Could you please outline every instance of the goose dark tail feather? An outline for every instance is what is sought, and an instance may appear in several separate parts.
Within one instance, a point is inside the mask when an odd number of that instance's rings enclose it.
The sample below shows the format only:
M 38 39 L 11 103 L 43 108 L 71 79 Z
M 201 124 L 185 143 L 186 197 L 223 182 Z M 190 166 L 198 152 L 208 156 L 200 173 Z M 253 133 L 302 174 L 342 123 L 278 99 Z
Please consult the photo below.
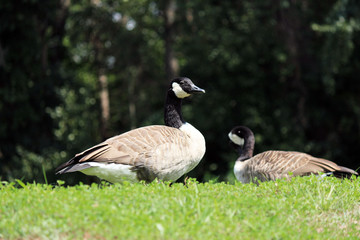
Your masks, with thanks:
M 88 149 L 81 153 L 75 155 L 73 158 L 57 167 L 55 170 L 55 173 L 58 174 L 63 174 L 63 173 L 79 171 L 83 169 L 85 169 L 91 167 L 89 164 L 83 164 L 79 165 L 79 161 L 84 157 L 89 154 L 99 149 L 103 148 L 106 144 L 100 144 Z
M 64 163 L 59 166 L 55 169 L 56 174 L 62 174 L 68 172 L 72 172 L 75 170 L 71 171 L 71 169 L 79 162 L 79 158 L 80 160 L 82 156 L 75 156 L 75 157 Z
M 358 173 L 355 171 L 349 168 L 341 166 L 339 166 L 340 168 L 341 169 L 334 172 L 333 173 L 335 177 L 342 178 L 351 178 L 352 175 L 354 175 L 358 176 Z
M 70 165 L 63 168 L 59 168 L 62 166 L 59 166 L 56 170 L 56 174 L 61 174 L 66 173 L 79 171 L 85 169 L 89 168 L 92 166 L 89 164 L 86 163 L 82 164 L 75 164 L 71 165 L 70 163 Z

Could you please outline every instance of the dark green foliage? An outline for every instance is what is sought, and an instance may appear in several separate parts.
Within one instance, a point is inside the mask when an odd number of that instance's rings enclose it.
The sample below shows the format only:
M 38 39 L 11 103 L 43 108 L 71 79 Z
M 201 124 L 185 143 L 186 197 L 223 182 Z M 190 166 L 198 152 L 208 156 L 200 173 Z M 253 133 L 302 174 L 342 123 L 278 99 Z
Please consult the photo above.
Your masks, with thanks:
M 1 166 L 0 173 L 4 178 L 13 176 L 21 177 L 26 175 L 25 171 L 15 174 L 13 170 L 22 168 L 21 161 L 14 160 L 21 158 L 22 149 L 36 153 L 42 153 L 43 149 L 54 145 L 54 132 L 56 126 L 47 112 L 60 103 L 56 90 L 61 84 L 62 79 L 60 75 L 61 63 L 64 59 L 66 50 L 61 44 L 63 33 L 58 9 L 57 1 L 5 1 L 0 4 L 0 34 L 1 38 L 0 45 L 0 97 L 1 101 L 0 108 L 0 156 Z M 39 171 L 41 172 L 41 165 L 35 167 L 40 167 Z

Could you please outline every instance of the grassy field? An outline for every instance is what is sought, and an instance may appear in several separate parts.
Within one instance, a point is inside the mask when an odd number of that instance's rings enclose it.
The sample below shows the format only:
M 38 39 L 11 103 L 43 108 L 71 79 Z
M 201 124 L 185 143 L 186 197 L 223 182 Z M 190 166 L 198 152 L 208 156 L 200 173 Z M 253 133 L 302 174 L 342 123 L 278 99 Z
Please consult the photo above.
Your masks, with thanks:
M 323 179 L 312 177 L 296 178 L 290 181 L 281 180 L 274 182 L 263 183 L 258 186 L 252 184 L 198 183 L 194 180 L 188 181 L 187 185 L 174 184 L 170 187 L 162 183 L 124 185 L 94 184 L 90 186 L 81 184 L 73 187 L 54 186 L 43 184 L 25 184 L 19 181 L 10 183 L 4 182 L 0 185 L 0 239 L 360 239 L 360 179 L 342 181 L 331 177 Z

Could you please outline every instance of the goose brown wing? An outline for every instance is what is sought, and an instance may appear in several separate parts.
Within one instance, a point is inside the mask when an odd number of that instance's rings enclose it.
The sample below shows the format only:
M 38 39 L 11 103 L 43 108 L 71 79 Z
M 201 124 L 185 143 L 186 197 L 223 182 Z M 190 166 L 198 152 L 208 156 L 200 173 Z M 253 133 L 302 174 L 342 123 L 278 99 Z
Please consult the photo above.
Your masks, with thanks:
M 286 176 L 289 172 L 293 172 L 293 176 L 302 176 L 312 174 L 310 173 L 316 174 L 319 172 L 331 172 L 340 170 L 340 167 L 336 164 L 330 161 L 323 159 L 313 157 L 307 154 L 298 152 L 276 151 L 268 151 L 257 155 L 253 157 L 251 163 L 249 163 L 249 167 L 253 170 L 251 171 L 261 174 L 269 179 L 274 179 Z
M 115 162 L 113 163 L 128 164 L 136 167 L 143 166 L 147 166 L 152 165 L 148 162 L 158 162 L 162 160 L 162 156 L 166 155 L 166 151 L 171 149 L 174 145 L 178 147 L 180 146 L 185 147 L 188 145 L 187 141 L 187 137 L 183 132 L 176 128 L 158 125 L 154 126 L 150 126 L 136 129 L 107 140 L 106 142 L 110 147 L 114 151 L 102 157 L 96 161 Z M 121 159 L 117 157 L 121 155 Z
M 352 174 L 357 175 L 359 174 L 355 171 L 351 169 L 341 166 L 340 166 L 333 162 L 325 159 L 313 157 L 313 156 L 307 154 L 294 152 L 296 153 L 295 154 L 299 158 L 300 158 L 298 165 L 294 164 L 293 166 L 293 170 L 290 172 L 293 172 L 294 176 L 302 176 L 312 174 L 310 173 L 316 174 L 320 172 L 329 173 L 327 172 L 332 172 L 336 178 L 337 177 L 341 178 L 344 177 L 351 177 Z M 305 156 L 300 156 L 303 155 Z
M 90 162 L 113 163 L 130 165 L 136 168 L 146 168 L 151 167 L 149 161 L 153 156 L 157 149 L 165 147 L 172 144 L 176 141 L 181 141 L 185 143 L 185 136 L 179 129 L 160 125 L 156 125 L 154 126 L 149 126 L 136 129 L 114 137 L 110 138 L 103 142 L 78 154 L 72 159 L 57 168 L 55 172 L 60 173 L 82 170 L 75 167 L 76 164 Z M 85 168 L 90 167 L 82 164 Z

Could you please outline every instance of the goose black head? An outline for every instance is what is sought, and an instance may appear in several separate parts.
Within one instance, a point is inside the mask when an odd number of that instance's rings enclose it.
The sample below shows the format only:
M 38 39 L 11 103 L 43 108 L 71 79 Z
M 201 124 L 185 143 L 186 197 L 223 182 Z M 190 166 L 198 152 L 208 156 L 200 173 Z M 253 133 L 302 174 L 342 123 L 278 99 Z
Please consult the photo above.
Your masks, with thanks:
M 169 90 L 173 91 L 176 97 L 181 99 L 189 96 L 194 93 L 205 93 L 205 90 L 198 87 L 188 78 L 184 77 L 180 77 L 173 79 L 171 82 Z
M 255 142 L 254 135 L 252 131 L 248 128 L 244 126 L 238 126 L 234 128 L 229 132 L 228 136 L 231 141 L 231 145 L 238 151 L 240 155 L 243 154 L 244 148 L 249 148 L 245 150 L 248 150 L 253 149 Z M 248 146 L 243 146 L 246 145 Z

